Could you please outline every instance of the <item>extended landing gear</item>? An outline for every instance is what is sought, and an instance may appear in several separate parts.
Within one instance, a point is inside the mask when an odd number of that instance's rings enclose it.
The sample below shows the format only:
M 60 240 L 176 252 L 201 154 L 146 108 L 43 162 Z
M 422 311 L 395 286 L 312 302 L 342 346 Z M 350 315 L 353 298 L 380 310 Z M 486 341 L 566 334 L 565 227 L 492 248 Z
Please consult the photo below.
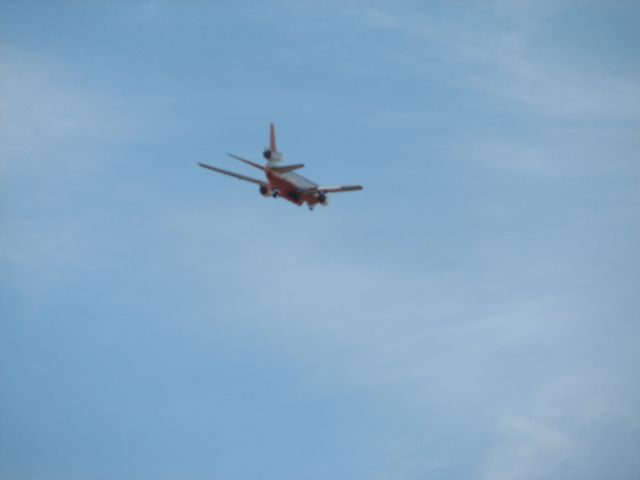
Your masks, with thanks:
M 298 193 L 298 192 L 293 191 L 288 194 L 288 197 L 295 203 L 299 203 L 300 201 L 300 196 Z
M 308 207 L 310 211 L 313 211 L 315 206 L 310 204 L 308 204 Z

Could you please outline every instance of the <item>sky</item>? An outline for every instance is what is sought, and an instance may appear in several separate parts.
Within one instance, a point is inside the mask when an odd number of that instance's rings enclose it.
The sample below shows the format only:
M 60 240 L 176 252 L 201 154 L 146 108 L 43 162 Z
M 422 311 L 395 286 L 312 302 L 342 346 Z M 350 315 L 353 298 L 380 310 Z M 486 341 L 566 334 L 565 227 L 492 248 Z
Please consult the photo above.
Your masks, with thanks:
M 0 1 L 0 478 L 14 480 L 325 479 L 632 480 L 640 469 L 640 71 L 640 3 L 631 0 L 341 1 Z M 256 186 L 200 169 L 197 161 L 255 176 L 251 168 L 226 156 L 227 151 L 258 161 L 273 121 L 286 163 L 306 163 L 304 174 L 322 185 L 363 184 L 365 191 L 331 195 L 330 205 L 311 212 L 284 201 L 262 198 Z

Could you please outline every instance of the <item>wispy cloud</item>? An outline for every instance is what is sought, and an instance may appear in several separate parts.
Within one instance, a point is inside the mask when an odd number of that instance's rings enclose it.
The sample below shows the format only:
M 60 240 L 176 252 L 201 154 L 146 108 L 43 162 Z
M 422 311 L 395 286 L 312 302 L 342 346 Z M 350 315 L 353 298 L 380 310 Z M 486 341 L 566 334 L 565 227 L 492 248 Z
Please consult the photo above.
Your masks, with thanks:
M 578 121 L 613 119 L 637 119 L 640 115 L 640 83 L 637 78 L 626 76 L 595 67 L 587 62 L 567 62 L 553 52 L 564 47 L 545 38 L 545 31 L 555 22 L 562 22 L 561 14 L 571 15 L 571 10 L 579 10 L 585 2 L 509 2 L 497 1 L 483 6 L 448 6 L 449 15 L 433 15 L 428 8 L 380 7 L 364 6 L 359 12 L 365 25 L 375 29 L 387 29 L 413 40 L 404 51 L 393 50 L 388 53 L 404 60 L 404 67 L 450 84 L 455 84 L 492 98 L 514 102 L 517 109 L 528 108 L 531 113 Z
M 448 195 L 435 194 L 415 172 L 415 160 L 401 158 L 382 174 L 372 162 L 389 160 L 376 151 L 384 142 L 392 153 L 403 145 L 366 130 L 343 157 L 373 158 L 355 165 L 378 184 L 366 190 L 367 211 L 332 207 L 309 215 L 283 203 L 260 198 L 255 190 L 195 170 L 188 154 L 175 163 L 156 146 L 144 172 L 103 160 L 109 147 L 121 146 L 131 168 L 138 157 L 137 140 L 144 125 L 156 126 L 157 110 L 145 109 L 142 122 L 118 95 L 79 80 L 68 65 L 17 53 L 2 59 L 2 183 L 12 202 L 1 233 L 2 281 L 18 294 L 13 322 L 36 319 L 53 324 L 72 307 L 120 322 L 120 329 L 101 323 L 102 332 L 119 338 L 135 316 L 139 339 L 165 328 L 200 346 L 210 363 L 219 346 L 253 351 L 246 372 L 273 358 L 299 372 L 283 403 L 321 409 L 327 396 L 356 396 L 335 409 L 374 411 L 365 419 L 358 462 L 380 467 L 370 478 L 415 478 L 429 474 L 492 479 L 557 478 L 570 471 L 577 478 L 601 478 L 618 458 L 620 478 L 636 472 L 639 430 L 636 337 L 631 301 L 617 296 L 634 272 L 610 264 L 611 254 L 624 258 L 631 231 L 629 211 L 605 202 L 629 186 L 613 175 L 612 185 L 559 182 L 552 189 L 537 188 L 524 200 L 519 187 L 537 187 L 553 174 L 573 180 L 590 165 L 589 175 L 635 172 L 629 139 L 637 119 L 638 85 L 632 75 L 593 73 L 589 64 L 563 65 L 536 42 L 548 18 L 576 4 L 526 1 L 428 8 L 418 2 L 395 6 L 369 3 L 288 5 L 300 21 L 292 22 L 294 31 L 317 28 L 315 11 L 323 12 L 324 30 L 335 30 L 338 47 L 349 30 L 349 42 L 373 31 L 374 49 L 367 40 L 357 44 L 368 61 L 361 63 L 349 50 L 330 67 L 341 85 L 346 67 L 365 74 L 380 69 L 391 76 L 440 81 L 454 104 L 458 94 L 487 108 L 500 104 L 493 114 L 525 116 L 520 129 L 510 130 L 509 117 L 489 126 L 452 119 L 470 134 L 434 139 L 449 156 L 478 160 L 483 192 L 456 190 L 457 172 L 440 175 Z M 365 99 L 378 122 L 401 118 L 412 126 L 409 151 L 427 144 L 416 135 L 443 112 L 423 113 L 407 95 L 406 108 L 379 106 L 374 95 Z M 287 42 L 275 56 L 305 66 L 309 49 L 323 49 L 304 36 L 299 50 Z M 130 14 L 146 20 L 169 19 L 163 2 L 147 2 Z M 216 386 L 201 378 L 172 381 L 215 398 L 229 379 Z M 320 118 L 326 95 L 310 95 L 309 105 Z M 512 171 L 505 188 L 496 188 L 495 169 Z M 376 91 L 393 100 L 399 92 L 382 81 Z M 258 106 L 246 100 L 237 116 L 252 115 Z M 263 396 L 252 391 L 247 407 L 260 407 Z M 187 410 L 195 403 L 190 399 L 170 408 Z M 257 99 L 254 87 L 234 93 Z M 607 151 L 624 160 L 600 160 Z M 348 415 L 340 412 L 330 419 L 340 418 L 350 427 Z M 182 38 L 171 37 L 175 45 L 189 48 Z M 183 365 L 185 372 L 195 368 L 190 357 Z M 159 373 L 166 359 L 148 368 Z M 233 68 L 236 58 L 216 64 Z M 582 205 L 594 190 L 593 205 Z M 175 123 L 190 125 L 190 115 Z M 73 329 L 85 319 L 70 319 Z M 197 414 L 212 415 L 208 405 Z M 565 156 L 574 160 L 556 168 Z M 198 19 L 186 8 L 185 19 Z M 235 73 L 246 78 L 245 65 Z M 314 417 L 305 410 L 297 418 Z M 318 119 L 330 125 L 335 117 Z M 201 148 L 210 151 L 210 139 Z
M 499 439 L 493 446 L 487 461 L 484 477 L 488 480 L 553 478 L 561 475 L 572 478 L 598 478 L 609 476 L 619 478 L 631 478 L 629 469 L 638 466 L 638 459 L 632 460 L 635 447 L 627 442 L 640 433 L 640 420 L 634 407 L 637 397 L 637 392 L 631 394 L 619 385 L 617 375 L 602 369 L 588 368 L 582 371 L 573 372 L 547 384 L 530 399 L 528 409 L 522 414 L 505 414 L 499 417 L 495 427 Z M 605 440 L 606 432 L 615 430 L 619 437 L 614 446 Z
M 75 148 L 86 146 L 96 142 L 114 142 L 133 137 L 132 119 L 118 114 L 118 104 L 122 99 L 85 85 L 74 75 L 73 68 L 36 55 L 4 48 L 0 68 L 3 73 L 0 85 L 0 93 L 3 103 L 0 133 L 2 137 L 3 161 L 5 170 L 9 161 L 18 162 L 25 158 L 39 161 L 38 167 L 59 168 L 61 162 L 73 162 L 75 166 L 82 167 L 82 163 L 75 158 L 60 158 L 56 155 L 62 144 L 69 146 L 72 141 Z

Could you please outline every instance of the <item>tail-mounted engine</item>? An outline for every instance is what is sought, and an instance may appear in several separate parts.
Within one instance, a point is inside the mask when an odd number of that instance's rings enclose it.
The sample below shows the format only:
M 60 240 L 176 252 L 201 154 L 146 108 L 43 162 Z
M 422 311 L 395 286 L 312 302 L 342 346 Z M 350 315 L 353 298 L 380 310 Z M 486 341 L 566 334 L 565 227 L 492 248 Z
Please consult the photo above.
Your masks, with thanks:
M 269 146 L 264 149 L 263 156 L 269 163 L 276 163 L 282 161 L 283 158 L 281 153 L 280 153 L 277 148 L 275 128 L 272 122 L 270 128 Z
M 263 151 L 263 156 L 267 161 L 272 162 L 278 162 L 282 161 L 282 157 L 283 158 L 281 153 L 268 148 Z

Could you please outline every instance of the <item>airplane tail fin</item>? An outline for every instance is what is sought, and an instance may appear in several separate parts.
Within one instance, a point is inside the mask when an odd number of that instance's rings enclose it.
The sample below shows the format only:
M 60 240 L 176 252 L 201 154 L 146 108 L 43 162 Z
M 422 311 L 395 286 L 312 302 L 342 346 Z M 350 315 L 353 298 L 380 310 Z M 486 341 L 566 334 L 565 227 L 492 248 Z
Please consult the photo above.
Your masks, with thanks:
M 270 139 L 269 146 L 265 149 L 263 153 L 263 157 L 268 161 L 270 165 L 282 161 L 283 158 L 281 153 L 277 149 L 275 127 L 272 122 L 270 125 Z
M 273 123 L 271 123 L 270 126 L 270 147 L 269 147 L 272 152 L 277 152 L 276 138 L 275 131 L 275 127 Z

